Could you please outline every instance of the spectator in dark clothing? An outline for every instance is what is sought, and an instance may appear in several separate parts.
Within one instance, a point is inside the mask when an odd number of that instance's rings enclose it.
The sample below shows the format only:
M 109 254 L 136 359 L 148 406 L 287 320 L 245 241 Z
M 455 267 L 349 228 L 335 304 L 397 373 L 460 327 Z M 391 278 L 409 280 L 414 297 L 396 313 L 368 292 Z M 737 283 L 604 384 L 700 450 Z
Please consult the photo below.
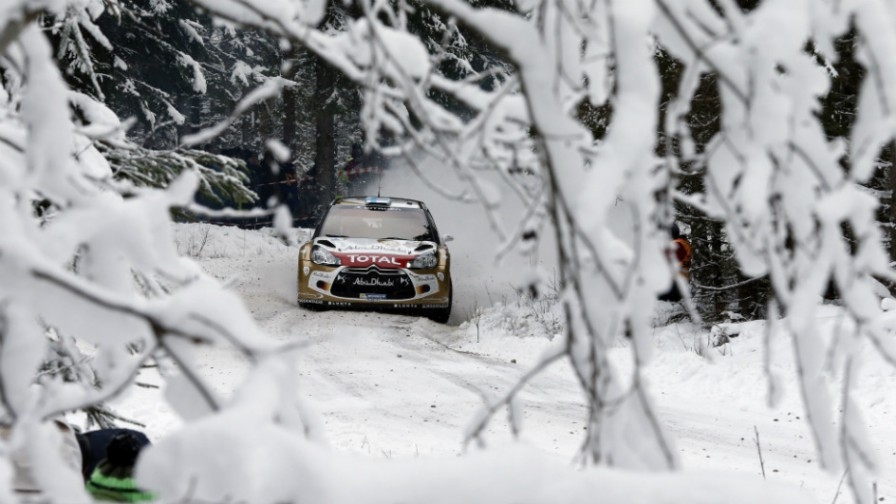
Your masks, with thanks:
M 94 498 L 101 501 L 126 502 L 142 502 L 154 500 L 153 495 L 138 488 L 133 476 L 134 469 L 139 453 L 147 445 L 138 439 L 136 431 L 122 430 L 109 439 L 105 456 L 94 469 L 87 481 L 87 489 Z
M 141 448 L 151 443 L 146 435 L 141 432 L 135 430 L 124 428 L 106 428 L 82 433 L 77 435 L 78 442 L 81 449 L 82 459 L 82 469 L 86 481 L 89 478 L 100 461 L 106 458 L 108 446 L 114 437 L 120 434 L 127 433 L 133 436 Z

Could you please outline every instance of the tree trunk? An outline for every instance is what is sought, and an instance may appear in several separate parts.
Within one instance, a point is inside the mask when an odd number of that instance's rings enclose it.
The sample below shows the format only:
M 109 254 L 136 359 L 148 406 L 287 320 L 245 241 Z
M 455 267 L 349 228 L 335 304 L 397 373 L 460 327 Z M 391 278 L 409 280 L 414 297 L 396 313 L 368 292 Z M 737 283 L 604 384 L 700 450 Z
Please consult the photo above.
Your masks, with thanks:
M 189 100 L 190 114 L 190 119 L 188 128 L 189 134 L 194 134 L 200 131 L 202 126 L 202 120 L 203 98 L 202 96 L 196 96 Z
M 314 102 L 318 111 L 315 118 L 315 163 L 320 189 L 318 196 L 318 209 L 324 209 L 334 197 L 336 186 L 336 165 L 335 122 L 336 106 L 332 99 L 336 78 L 335 70 L 324 62 L 318 59 L 316 63 L 316 74 Z
M 889 187 L 891 192 L 889 200 L 889 220 L 887 228 L 889 257 L 891 262 L 896 261 L 896 141 L 890 144 L 890 164 L 888 176 L 889 180 Z
M 259 150 L 259 153 L 265 142 L 272 134 L 274 122 L 269 109 L 275 102 L 265 102 L 259 108 L 258 118 L 256 122 L 257 128 L 254 132 L 256 136 L 251 137 L 250 145 L 258 146 Z
M 282 125 L 282 143 L 289 148 L 291 152 L 295 152 L 295 145 L 297 134 L 297 123 L 298 121 L 297 112 L 298 90 L 296 86 L 292 86 L 283 88 L 282 98 L 283 102 Z M 297 76 L 299 52 L 298 48 L 291 48 L 284 54 L 281 62 L 281 66 L 286 65 L 288 69 L 283 76 L 286 79 L 295 81 Z

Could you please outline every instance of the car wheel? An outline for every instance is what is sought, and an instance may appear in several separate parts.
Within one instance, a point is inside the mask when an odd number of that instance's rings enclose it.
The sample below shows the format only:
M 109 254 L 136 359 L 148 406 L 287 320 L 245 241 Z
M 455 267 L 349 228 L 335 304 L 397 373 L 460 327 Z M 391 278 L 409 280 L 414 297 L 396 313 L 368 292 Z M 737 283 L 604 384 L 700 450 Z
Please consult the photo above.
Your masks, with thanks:
M 428 318 L 438 323 L 446 323 L 449 319 L 453 302 L 453 286 L 449 286 L 450 290 L 449 295 L 449 299 L 448 306 L 444 308 L 436 310 L 429 314 Z

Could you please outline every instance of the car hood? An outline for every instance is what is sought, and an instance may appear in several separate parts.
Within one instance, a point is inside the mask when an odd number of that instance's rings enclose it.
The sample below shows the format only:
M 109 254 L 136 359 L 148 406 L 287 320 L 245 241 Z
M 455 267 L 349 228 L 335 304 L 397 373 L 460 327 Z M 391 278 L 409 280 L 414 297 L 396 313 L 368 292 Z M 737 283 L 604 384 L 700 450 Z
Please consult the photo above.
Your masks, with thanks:
M 408 255 L 416 255 L 422 252 L 436 248 L 436 243 L 427 241 L 400 240 L 396 239 L 384 240 L 361 238 L 351 238 L 319 237 L 314 239 L 314 243 L 325 246 L 331 250 L 341 252 L 375 252 Z
M 338 257 L 343 265 L 354 267 L 364 267 L 375 265 L 381 268 L 398 268 L 409 267 L 409 263 L 420 254 L 437 250 L 437 243 L 427 241 L 401 240 L 396 239 L 384 240 L 361 238 L 318 237 L 313 240 L 313 244 L 325 247 Z

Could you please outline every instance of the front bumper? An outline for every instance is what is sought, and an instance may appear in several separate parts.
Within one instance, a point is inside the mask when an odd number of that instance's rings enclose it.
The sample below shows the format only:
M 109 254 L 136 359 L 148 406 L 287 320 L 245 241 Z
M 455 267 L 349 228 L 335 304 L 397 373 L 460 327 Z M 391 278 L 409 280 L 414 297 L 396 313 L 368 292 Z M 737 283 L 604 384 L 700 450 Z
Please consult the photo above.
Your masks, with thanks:
M 451 302 L 450 287 L 450 275 L 440 267 L 425 270 L 395 269 L 383 269 L 376 266 L 370 266 L 366 268 L 334 267 L 313 264 L 309 261 L 301 261 L 298 274 L 298 303 L 326 307 L 366 307 L 382 309 L 392 308 L 397 309 L 409 308 L 422 309 L 444 309 L 449 307 Z

